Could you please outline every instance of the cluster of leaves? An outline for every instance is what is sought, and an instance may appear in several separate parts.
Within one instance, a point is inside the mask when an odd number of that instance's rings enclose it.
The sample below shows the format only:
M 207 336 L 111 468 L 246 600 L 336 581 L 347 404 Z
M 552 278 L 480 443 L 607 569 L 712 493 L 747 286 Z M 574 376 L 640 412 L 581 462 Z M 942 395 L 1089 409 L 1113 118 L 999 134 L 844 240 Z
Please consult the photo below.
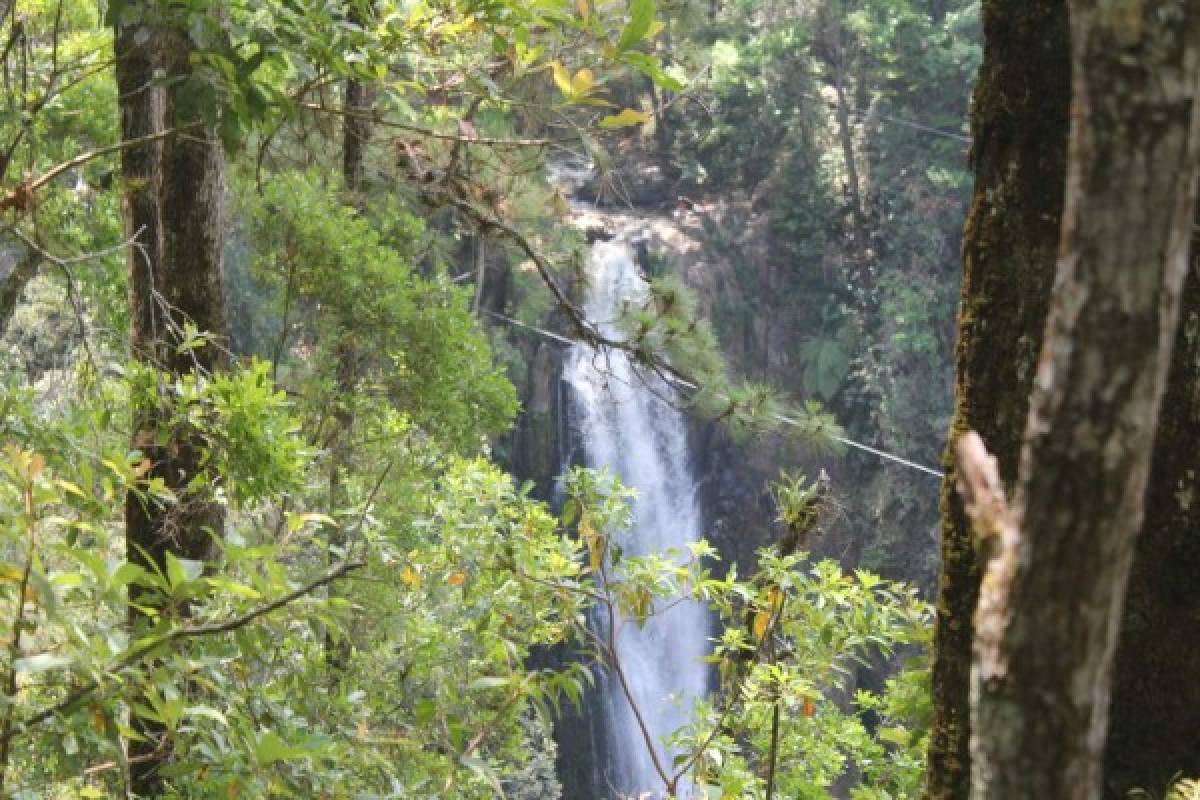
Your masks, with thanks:
M 725 692 L 699 708 L 695 724 L 676 737 L 685 752 L 697 754 L 695 781 L 713 797 L 764 798 L 767 772 L 773 770 L 776 796 L 815 799 L 835 796 L 833 787 L 849 773 L 861 776 L 850 797 L 878 800 L 919 797 L 929 713 L 924 659 L 914 654 L 927 643 L 930 611 L 911 587 L 890 583 L 862 570 L 847 575 L 832 561 L 810 562 L 804 553 L 784 557 L 761 553 L 761 570 L 751 581 L 739 582 L 734 575 L 701 585 L 725 625 L 711 658 L 720 668 Z M 909 654 L 909 666 L 879 692 L 853 687 L 858 679 L 898 652 Z
M 0 580 L 0 611 L 12 633 L 4 642 L 5 708 L 1 729 L 12 796 L 41 796 L 47 786 L 72 787 L 82 796 L 108 796 L 120 784 L 129 707 L 163 725 L 173 757 L 163 773 L 180 796 L 289 796 L 317 792 L 335 781 L 350 796 L 431 794 L 489 798 L 500 784 L 520 774 L 541 723 L 529 723 L 530 709 L 546 715 L 564 698 L 579 699 L 590 676 L 581 664 L 556 672 L 528 669 L 532 648 L 570 641 L 583 629 L 586 594 L 578 541 L 562 535 L 558 520 L 512 485 L 511 478 L 483 460 L 431 454 L 432 443 L 414 427 L 399 431 L 390 448 L 390 477 L 352 519 L 338 522 L 322 512 L 302 511 L 305 477 L 313 467 L 289 404 L 277 393 L 263 395 L 264 364 L 179 389 L 178 410 L 207 443 L 206 464 L 226 466 L 221 478 L 234 515 L 211 565 L 168 556 L 162 574 L 124 562 L 121 501 L 173 503 L 161 480 L 145 478 L 147 465 L 96 425 L 111 407 L 73 403 L 70 424 L 38 425 L 33 395 L 26 389 L 5 397 L 8 447 L 1 460 L 0 504 L 7 557 Z M 151 624 L 132 634 L 121 624 L 132 588 Z M 126 407 L 141 380 L 108 379 L 101 393 Z M 350 642 L 346 664 L 330 665 L 329 639 Z M 339 524 L 348 532 L 340 548 L 330 549 L 324 531 Z M 334 581 L 353 581 L 352 593 L 324 590 Z M 600 526 L 602 510 L 584 511 Z M 99 442 L 82 438 L 101 430 Z
M 424 225 L 409 212 L 385 205 L 376 212 L 392 215 L 385 236 L 371 220 L 338 201 L 337 187 L 324 186 L 313 173 L 286 173 L 275 176 L 260 195 L 247 193 L 243 208 L 254 273 L 271 286 L 278 303 L 278 332 L 270 344 L 279 367 L 308 370 L 319 380 L 328 380 L 338 367 L 353 370 L 358 397 L 336 396 L 335 403 L 370 405 L 363 395 L 380 394 L 399 406 L 412 421 L 440 440 L 469 451 L 478 447 L 483 438 L 506 429 L 517 408 L 512 386 L 493 364 L 489 348 L 468 313 L 469 293 L 441 276 L 426 280 L 412 267 L 423 249 Z M 316 392 L 313 410 L 328 408 L 328 393 Z M 352 358 L 351 366 L 336 362 Z
M 577 469 L 567 475 L 567 519 L 574 519 L 589 556 L 588 571 L 598 580 L 597 606 L 610 609 L 613 625 L 644 625 L 656 615 L 684 601 L 704 603 L 720 621 L 709 661 L 719 667 L 720 689 L 696 704 L 690 721 L 666 742 L 676 755 L 662 781 L 674 791 L 686 780 L 707 798 L 763 798 L 770 771 L 778 797 L 829 798 L 846 775 L 859 775 L 850 795 L 858 800 L 911 800 L 920 794 L 930 717 L 927 663 L 931 610 L 912 587 L 882 579 L 862 569 L 848 574 L 832 561 L 812 562 L 804 552 L 781 556 L 771 549 L 759 553 L 760 569 L 749 579 L 740 578 L 734 565 L 720 578 L 714 574 L 720 556 L 703 538 L 683 549 L 631 557 L 619 547 L 621 529 L 629 520 L 620 507 L 628 495 L 606 475 Z M 808 524 L 819 483 L 809 485 L 801 478 L 778 487 L 791 523 Z M 906 665 L 878 691 L 855 684 L 888 660 Z M 610 669 L 619 669 L 613 638 L 592 637 L 596 659 Z

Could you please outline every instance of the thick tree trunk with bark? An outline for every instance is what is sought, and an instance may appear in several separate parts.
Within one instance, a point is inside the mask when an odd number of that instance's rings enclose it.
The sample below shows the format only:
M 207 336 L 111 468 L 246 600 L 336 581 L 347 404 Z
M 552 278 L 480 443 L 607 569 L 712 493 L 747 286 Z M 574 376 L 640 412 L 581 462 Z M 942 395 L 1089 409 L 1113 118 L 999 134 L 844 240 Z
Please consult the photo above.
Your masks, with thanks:
M 171 375 L 210 374 L 225 367 L 226 322 L 222 286 L 223 225 L 221 220 L 223 155 L 215 132 L 200 123 L 200 111 L 189 95 L 192 47 L 186 34 L 158 17 L 157 3 L 132 3 L 116 27 L 117 77 L 123 136 L 127 140 L 173 127 L 188 128 L 186 133 L 123 151 L 121 164 L 127 234 L 137 237 L 130 253 L 131 346 L 134 357 Z M 166 428 L 172 380 L 163 379 L 156 398 L 141 398 L 135 406 L 132 445 L 151 462 L 146 478 L 161 477 L 177 501 L 168 507 L 130 492 L 126 504 L 127 558 L 133 563 L 163 568 L 167 552 L 184 559 L 203 560 L 211 556 L 213 538 L 222 534 L 223 511 L 207 487 L 188 487 L 200 468 L 200 445 L 193 430 Z M 136 796 L 153 797 L 162 793 L 159 770 L 170 752 L 159 723 L 134 713 L 129 724 L 142 738 L 129 741 L 130 789 Z M 146 622 L 141 606 L 157 602 L 152 595 L 131 590 L 130 624 L 135 627 Z M 179 351 L 188 325 L 218 337 L 206 346 Z M 156 83 L 156 69 L 177 80 Z
M 1159 798 L 1174 775 L 1200 776 L 1200 591 L 1200 451 L 1195 444 L 1200 441 L 1200 233 L 1193 236 L 1191 261 L 1183 292 L 1183 308 L 1159 423 L 1145 504 L 1146 513 L 1129 580 L 1114 669 L 1109 739 L 1105 757 L 1105 797 L 1124 799 L 1131 788 L 1142 788 Z
M 1197 94 L 1200 81 L 1200 7 L 1190 0 L 1150 4 L 1071 0 L 1072 122 L 1061 251 L 1031 406 L 1012 521 L 1013 539 L 987 567 L 979 602 L 973 672 L 972 792 L 979 800 L 1088 799 L 1100 796 L 1102 758 L 1108 726 L 1109 686 L 1126 582 L 1141 521 L 1157 417 L 1175 337 L 1200 160 L 1200 117 Z
M 984 0 L 985 53 L 972 108 L 974 196 L 964 236 L 964 260 L 957 354 L 957 402 L 951 440 L 969 428 L 979 431 L 999 458 L 1004 481 L 1015 481 L 1018 456 L 1059 242 L 1070 95 L 1066 0 Z M 930 800 L 965 800 L 969 792 L 969 695 L 973 616 L 978 597 L 979 567 L 967 519 L 954 488 L 958 473 L 948 451 L 942 493 L 942 568 L 938 599 L 933 689 L 934 709 L 926 797 Z

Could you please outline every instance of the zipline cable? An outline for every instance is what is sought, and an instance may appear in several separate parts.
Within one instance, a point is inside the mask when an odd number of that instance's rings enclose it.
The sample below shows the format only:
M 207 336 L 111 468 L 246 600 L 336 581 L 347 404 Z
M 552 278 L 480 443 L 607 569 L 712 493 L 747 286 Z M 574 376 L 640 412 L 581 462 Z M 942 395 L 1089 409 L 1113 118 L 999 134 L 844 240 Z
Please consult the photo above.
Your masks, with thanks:
M 872 116 L 889 123 L 913 129 L 918 131 L 968 144 L 973 141 L 970 136 L 876 111 L 867 110 L 847 106 L 846 111 L 848 115 L 866 119 Z M 816 101 L 825 105 L 832 110 L 838 110 L 837 101 L 807 92 L 797 92 L 799 96 Z
M 939 478 L 945 477 L 943 472 L 888 452 L 839 435 L 830 437 L 845 445 L 874 455 L 878 457 L 930 475 Z M 523 329 L 550 340 L 569 346 L 581 343 L 580 341 L 529 324 L 484 308 L 484 313 L 509 325 Z M 665 381 L 696 392 L 699 388 L 696 384 L 670 375 L 664 375 Z M 794 427 L 801 427 L 802 423 L 796 419 L 775 413 L 774 418 L 781 423 Z

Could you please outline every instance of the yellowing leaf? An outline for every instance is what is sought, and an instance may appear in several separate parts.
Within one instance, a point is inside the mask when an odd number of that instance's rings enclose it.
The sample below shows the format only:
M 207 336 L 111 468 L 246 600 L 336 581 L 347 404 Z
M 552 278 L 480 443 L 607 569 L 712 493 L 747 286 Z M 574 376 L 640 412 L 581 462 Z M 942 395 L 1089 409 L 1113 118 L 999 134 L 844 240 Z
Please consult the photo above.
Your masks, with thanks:
M 149 458 L 145 458 L 134 468 L 134 475 L 139 478 L 148 472 L 152 468 L 152 463 Z
M 649 40 L 654 38 L 666 28 L 666 23 L 661 20 L 655 20 L 650 25 L 644 38 Z
M 86 499 L 87 495 L 80 487 L 73 483 L 61 479 L 54 482 L 61 489 L 66 492 L 80 497 Z
M 466 574 L 461 571 L 456 571 L 447 576 L 446 581 L 449 585 L 456 587 L 463 585 L 466 580 Z
M 97 704 L 93 704 L 89 706 L 89 715 L 93 728 L 99 733 L 105 733 L 107 725 L 107 719 L 101 707 Z
M 650 122 L 651 116 L 649 113 L 629 108 L 626 108 L 617 114 L 608 116 L 601 119 L 599 123 L 600 127 L 608 129 L 633 126 Z
M 772 615 L 770 611 L 766 610 L 756 612 L 753 621 L 753 632 L 756 639 L 760 641 L 765 637 Z
M 587 68 L 584 68 L 579 70 L 571 80 L 571 94 L 575 96 L 583 96 L 588 94 L 594 86 L 595 82 L 595 77 L 593 71 Z
M 413 589 L 419 589 L 421 585 L 421 578 L 418 572 L 411 567 L 406 565 L 401 572 L 401 579 L 404 584 Z
M 45 459 L 43 455 L 39 453 L 34 453 L 30 460 L 29 473 L 29 477 L 31 480 L 35 478 L 41 473 L 45 466 Z
M 585 513 L 579 521 L 578 529 L 581 537 L 587 546 L 589 553 L 589 562 L 592 570 L 599 570 L 603 562 L 604 546 L 604 539 L 602 534 L 595 530 L 591 523 L 589 516 Z
M 576 6 L 580 16 L 586 22 L 590 17 L 590 5 L 588 0 L 577 0 Z
M 643 587 L 639 587 L 639 589 L 635 592 L 631 609 L 640 628 L 644 626 L 648 618 L 652 605 L 652 596 L 649 590 Z
M 8 563 L 0 563 L 0 582 L 17 582 L 21 579 L 23 572 L 21 568 L 14 564 Z
M 571 96 L 573 92 L 572 81 L 570 75 L 560 62 L 556 61 L 550 63 L 551 68 L 554 81 L 560 90 L 564 95 Z

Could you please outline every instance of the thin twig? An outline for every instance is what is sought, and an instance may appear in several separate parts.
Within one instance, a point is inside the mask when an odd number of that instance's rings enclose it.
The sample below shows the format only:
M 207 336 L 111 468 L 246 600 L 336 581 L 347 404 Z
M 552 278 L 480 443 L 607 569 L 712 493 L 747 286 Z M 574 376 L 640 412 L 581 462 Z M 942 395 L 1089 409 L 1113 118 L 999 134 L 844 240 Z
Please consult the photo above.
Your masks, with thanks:
M 315 103 L 299 103 L 301 108 L 339 116 L 347 116 L 367 120 L 376 125 L 415 133 L 425 137 L 465 144 L 492 146 L 527 147 L 544 147 L 562 143 L 571 140 L 567 139 L 533 138 L 503 138 L 471 136 L 441 132 L 432 129 L 387 119 L 378 113 L 358 111 Z
M 36 192 L 64 172 L 96 159 L 116 152 L 167 138 L 196 127 L 196 125 L 172 128 L 87 151 L 55 166 L 37 178 L 23 183 L 0 198 L 0 208 L 5 208 L 22 196 L 29 196 Z

